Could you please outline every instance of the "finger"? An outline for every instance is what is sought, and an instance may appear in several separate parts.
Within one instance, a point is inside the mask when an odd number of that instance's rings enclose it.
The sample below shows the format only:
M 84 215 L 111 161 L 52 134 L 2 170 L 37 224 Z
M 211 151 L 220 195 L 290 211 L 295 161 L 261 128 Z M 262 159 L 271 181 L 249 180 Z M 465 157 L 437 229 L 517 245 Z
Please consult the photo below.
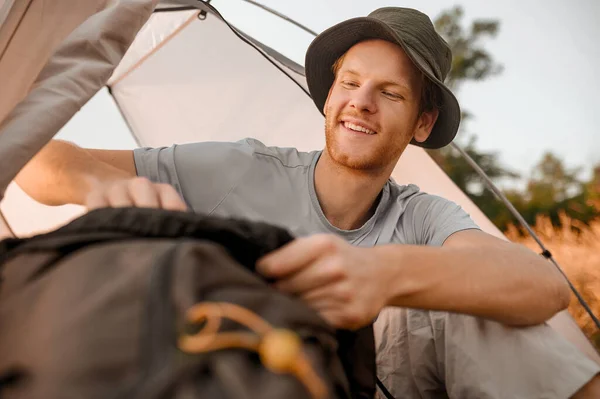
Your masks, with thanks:
M 102 191 L 93 191 L 86 197 L 85 206 L 88 210 L 91 210 L 110 206 Z
M 267 277 L 278 278 L 283 278 L 289 275 L 297 272 L 306 265 L 314 261 L 325 253 L 329 252 L 334 248 L 335 242 L 334 237 L 330 235 L 315 235 L 310 237 L 300 238 L 295 240 L 279 249 L 268 254 L 264 257 L 258 260 L 256 264 L 257 271 Z
M 325 308 L 321 310 L 317 310 L 317 312 L 321 318 L 327 322 L 331 326 L 337 329 L 344 328 L 344 329 L 349 328 L 343 323 L 343 319 L 340 312 L 330 308 Z
M 324 314 L 331 314 L 339 311 L 335 309 L 339 307 L 340 306 L 333 306 L 328 304 L 321 303 L 317 303 L 313 304 L 305 304 L 323 318 L 325 319 Z
M 348 287 L 348 285 L 341 282 L 338 283 L 326 285 L 310 290 L 304 292 L 299 296 L 305 303 L 320 303 L 332 306 L 346 305 L 350 303 L 354 297 L 355 294 Z
M 363 320 L 358 313 L 349 311 L 340 307 L 323 307 L 318 309 L 315 309 L 322 318 L 329 324 L 335 328 L 339 329 L 356 330 L 370 323 L 369 321 Z
M 335 257 L 326 255 L 305 267 L 296 273 L 292 274 L 286 278 L 280 280 L 275 283 L 275 288 L 286 293 L 295 295 L 305 293 L 321 287 L 328 286 L 340 280 L 345 276 L 345 272 L 342 266 L 338 264 Z
M 355 317 L 334 309 L 327 309 L 318 313 L 327 323 L 333 327 L 338 329 L 349 330 L 357 330 L 362 327 L 368 324 Z
M 158 194 L 154 184 L 145 178 L 137 178 L 129 180 L 128 187 L 129 193 L 135 206 L 145 208 L 159 208 L 160 204 Z
M 159 192 L 160 207 L 164 209 L 178 211 L 187 211 L 187 206 L 173 186 L 165 184 L 160 184 L 158 194 Z
M 129 194 L 129 190 L 125 184 L 116 184 L 110 187 L 106 195 L 107 201 L 108 199 L 109 206 L 117 208 L 122 207 L 129 207 L 134 205 L 133 201 Z

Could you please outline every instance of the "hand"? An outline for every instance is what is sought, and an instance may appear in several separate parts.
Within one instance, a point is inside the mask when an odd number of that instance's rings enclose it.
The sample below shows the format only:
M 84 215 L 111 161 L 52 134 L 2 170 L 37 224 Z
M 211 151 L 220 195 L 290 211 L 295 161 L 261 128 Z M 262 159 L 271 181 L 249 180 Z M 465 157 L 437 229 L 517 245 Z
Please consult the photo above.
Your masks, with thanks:
M 354 247 L 339 237 L 332 235 L 316 235 L 298 239 L 258 260 L 256 269 L 265 276 L 276 279 L 275 287 L 282 291 L 299 297 L 315 310 L 335 328 L 357 329 L 372 322 L 386 304 L 388 288 L 390 280 L 384 271 L 383 265 L 374 249 Z
M 158 208 L 170 210 L 183 211 L 187 210 L 187 206 L 176 191 L 171 185 L 154 183 L 146 178 L 140 177 L 126 178 L 114 180 L 108 183 L 97 184 L 86 197 L 85 205 L 89 210 L 104 207 L 135 207 Z

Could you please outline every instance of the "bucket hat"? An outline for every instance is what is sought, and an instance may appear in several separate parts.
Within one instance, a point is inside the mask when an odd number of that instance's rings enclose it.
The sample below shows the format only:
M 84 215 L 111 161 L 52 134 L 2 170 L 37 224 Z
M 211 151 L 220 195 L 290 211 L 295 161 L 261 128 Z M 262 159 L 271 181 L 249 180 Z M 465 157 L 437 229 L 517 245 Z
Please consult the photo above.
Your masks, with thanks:
M 340 23 L 320 33 L 313 41 L 307 51 L 305 61 L 305 72 L 309 91 L 318 109 L 323 113 L 323 108 L 335 77 L 332 68 L 334 62 L 353 46 L 362 41 L 372 39 L 380 39 L 398 44 L 421 72 L 441 89 L 441 105 L 438 118 L 428 139 L 422 143 L 412 140 L 411 144 L 430 149 L 440 148 L 450 143 L 456 135 L 460 122 L 461 111 L 457 99 L 444 82 L 451 68 L 452 58 L 451 50 L 445 41 L 436 31 L 429 17 L 418 10 L 396 7 L 386 7 L 375 10 L 366 17 L 353 18 Z

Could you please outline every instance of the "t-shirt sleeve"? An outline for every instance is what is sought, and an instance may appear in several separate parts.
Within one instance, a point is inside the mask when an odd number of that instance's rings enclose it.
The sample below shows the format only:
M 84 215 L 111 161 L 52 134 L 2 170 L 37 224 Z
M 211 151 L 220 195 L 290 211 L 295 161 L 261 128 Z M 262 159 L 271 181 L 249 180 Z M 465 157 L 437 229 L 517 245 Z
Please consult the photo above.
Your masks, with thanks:
M 424 193 L 420 193 L 410 200 L 407 206 L 406 215 L 409 219 L 409 226 L 412 226 L 415 242 L 420 245 L 442 246 L 446 239 L 456 232 L 469 229 L 480 229 L 477 225 L 465 211 L 457 204 L 441 197 Z
M 170 147 L 150 148 L 141 148 L 134 150 L 134 158 L 137 176 L 146 177 L 153 182 L 170 184 L 176 189 L 190 208 L 199 213 L 211 213 L 227 195 L 232 190 L 236 187 L 250 168 L 253 158 L 253 148 L 245 141 L 231 143 L 209 142 L 174 145 Z

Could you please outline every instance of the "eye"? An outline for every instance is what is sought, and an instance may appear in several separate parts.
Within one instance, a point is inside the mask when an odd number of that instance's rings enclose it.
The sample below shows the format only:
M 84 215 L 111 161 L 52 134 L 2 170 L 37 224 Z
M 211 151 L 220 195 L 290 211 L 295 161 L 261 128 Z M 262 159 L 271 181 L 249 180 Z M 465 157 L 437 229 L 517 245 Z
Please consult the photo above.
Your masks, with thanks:
M 388 91 L 382 91 L 382 94 L 387 97 L 394 100 L 403 100 L 404 98 L 404 97 L 398 94 Z
M 344 87 L 355 88 L 359 87 L 358 83 L 357 83 L 353 81 L 342 81 L 341 83 Z

